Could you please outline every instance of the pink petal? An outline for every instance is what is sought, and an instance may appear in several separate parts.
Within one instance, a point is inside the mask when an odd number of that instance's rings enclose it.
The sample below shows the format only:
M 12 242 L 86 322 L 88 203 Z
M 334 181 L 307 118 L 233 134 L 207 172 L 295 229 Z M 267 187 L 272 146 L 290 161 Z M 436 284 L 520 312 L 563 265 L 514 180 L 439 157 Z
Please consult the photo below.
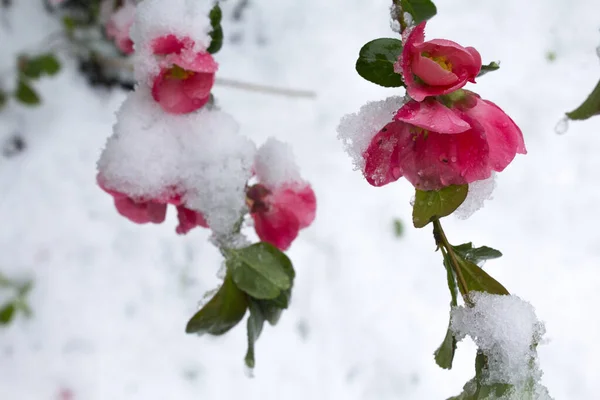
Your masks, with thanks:
M 395 121 L 400 121 L 431 131 L 444 134 L 457 134 L 471 129 L 471 126 L 465 121 L 455 112 L 434 99 L 428 99 L 422 102 L 410 101 L 402 106 L 398 111 L 394 118 Z
M 400 70 L 407 88 L 409 95 L 416 100 L 421 101 L 426 97 L 421 95 L 418 90 L 414 92 L 413 88 L 418 88 L 419 86 L 416 82 L 411 68 L 412 60 L 415 54 L 417 53 L 414 48 L 415 44 L 422 43 L 424 39 L 424 30 L 427 22 L 422 22 L 411 30 L 405 41 L 402 53 L 399 62 L 399 70 Z
M 403 174 L 418 190 L 437 190 L 452 184 L 459 185 L 488 178 L 491 174 L 488 162 L 489 149 L 483 132 L 472 129 L 465 132 L 454 134 L 444 134 L 433 132 L 415 134 L 409 133 L 411 139 L 401 138 L 399 142 L 405 144 L 398 149 L 398 156 L 396 162 Z M 410 130 L 406 129 L 400 131 L 405 135 Z
M 526 150 L 522 133 L 520 129 L 508 115 L 496 105 L 490 101 L 484 100 L 472 92 L 468 92 L 471 98 L 476 100 L 474 105 L 466 107 L 458 105 L 458 109 L 462 111 L 465 119 L 471 119 L 477 122 L 485 132 L 489 148 L 489 163 L 492 168 L 500 173 L 514 158 L 517 153 L 526 154 Z
M 472 63 L 466 65 L 466 68 L 469 75 L 469 81 L 475 84 L 475 79 L 481 70 L 482 62 L 481 56 L 479 52 L 475 48 L 471 47 L 467 47 L 466 50 L 471 54 L 473 61 Z
M 115 198 L 114 202 L 117 210 L 120 214 L 135 223 L 141 224 L 148 223 L 162 223 L 165 219 L 167 205 L 150 201 L 146 202 L 136 202 L 130 198 Z
M 399 143 L 403 138 L 406 142 L 410 140 L 410 136 L 403 131 L 410 129 L 409 125 L 397 122 L 390 122 L 375 135 L 366 151 L 363 154 L 365 165 L 363 173 L 369 184 L 376 186 L 382 186 L 397 180 L 402 176 L 402 172 L 397 162 L 399 147 L 408 146 L 408 143 Z
M 208 100 L 211 90 L 215 80 L 214 74 L 202 73 L 196 73 L 191 77 L 182 81 L 182 89 L 187 97 L 194 99 L 198 99 L 204 102 L 202 104 L 203 106 Z
M 417 54 L 413 59 L 412 68 L 412 72 L 420 78 L 426 85 L 441 86 L 454 85 L 459 78 L 451 71 L 445 69 L 432 59 Z
M 189 78 L 181 80 L 168 78 L 166 77 L 167 71 L 163 71 L 154 81 L 152 92 L 153 97 L 161 106 L 166 111 L 173 114 L 185 114 L 197 110 L 206 104 L 209 99 L 210 89 L 207 94 L 207 84 L 212 81 L 205 78 L 195 78 L 195 75 Z
M 208 228 L 208 225 L 203 215 L 202 214 L 179 205 L 177 208 L 177 215 L 179 223 L 176 229 L 176 233 L 181 234 L 186 234 L 192 229 L 197 226 Z
M 267 212 L 260 212 L 252 214 L 254 221 L 257 234 L 261 240 L 272 244 L 282 250 L 287 250 L 293 241 L 298 235 L 300 227 L 300 223 L 294 212 L 286 208 L 272 207 Z
M 309 226 L 314 221 L 316 213 L 316 196 L 310 185 L 306 184 L 292 184 L 288 185 L 285 185 L 274 191 L 270 200 L 274 207 L 284 208 L 292 212 L 299 222 L 299 228 L 301 229 Z
M 157 55 L 178 54 L 186 47 L 190 47 L 193 45 L 193 41 L 191 39 L 186 37 L 181 39 L 172 34 L 159 37 L 153 40 L 152 45 L 153 54 Z

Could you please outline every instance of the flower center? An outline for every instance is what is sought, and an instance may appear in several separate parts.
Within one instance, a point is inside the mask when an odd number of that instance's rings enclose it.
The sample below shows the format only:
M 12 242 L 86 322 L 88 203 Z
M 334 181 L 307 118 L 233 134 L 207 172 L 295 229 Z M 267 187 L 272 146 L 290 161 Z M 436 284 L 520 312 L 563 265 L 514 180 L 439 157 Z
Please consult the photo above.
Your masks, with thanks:
M 422 55 L 422 56 L 430 59 L 437 63 L 442 68 L 447 71 L 452 71 L 452 63 L 448 61 L 446 56 L 433 56 L 426 52 L 424 52 L 420 54 Z
M 256 184 L 247 188 L 246 195 L 246 203 L 251 213 L 264 212 L 268 211 L 269 205 L 267 200 L 267 196 L 271 194 L 271 191 L 264 186 L 260 184 Z
M 181 67 L 176 64 L 174 64 L 172 68 L 170 68 L 166 74 L 166 78 L 170 79 L 181 80 L 185 80 L 195 75 L 194 71 L 187 70 Z
M 424 141 L 428 136 L 429 135 L 429 131 L 425 129 L 418 127 L 417 128 L 416 126 L 411 128 L 412 137 L 412 141 L 416 142 L 419 136 L 422 135 Z

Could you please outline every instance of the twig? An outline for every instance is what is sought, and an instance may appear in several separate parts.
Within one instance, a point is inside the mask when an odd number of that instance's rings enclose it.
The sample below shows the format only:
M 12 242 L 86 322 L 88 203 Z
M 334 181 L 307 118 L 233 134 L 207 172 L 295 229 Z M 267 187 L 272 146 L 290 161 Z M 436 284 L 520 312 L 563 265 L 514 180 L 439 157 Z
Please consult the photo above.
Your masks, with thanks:
M 216 78 L 216 84 L 233 88 L 245 90 L 286 96 L 290 97 L 316 98 L 316 93 L 312 91 L 282 88 L 271 86 L 250 83 L 224 78 Z

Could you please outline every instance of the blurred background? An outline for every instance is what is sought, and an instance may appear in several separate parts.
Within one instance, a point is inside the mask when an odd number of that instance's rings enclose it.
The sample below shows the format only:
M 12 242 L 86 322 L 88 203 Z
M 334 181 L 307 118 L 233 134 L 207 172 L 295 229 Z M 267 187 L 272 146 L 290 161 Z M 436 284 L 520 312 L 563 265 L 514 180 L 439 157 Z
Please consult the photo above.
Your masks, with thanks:
M 437 367 L 432 354 L 446 335 L 449 299 L 446 276 L 429 227 L 417 231 L 410 225 L 412 186 L 405 181 L 374 189 L 356 172 L 335 135 L 340 116 L 357 110 L 366 102 L 404 93 L 402 89 L 383 89 L 360 78 L 353 68 L 361 45 L 377 37 L 396 37 L 389 27 L 389 1 L 337 0 L 321 1 L 231 0 L 223 1 L 225 44 L 216 57 L 220 65 L 218 78 L 316 92 L 316 98 L 278 96 L 217 84 L 213 92 L 219 104 L 239 121 L 243 133 L 261 145 L 270 135 L 291 143 L 304 176 L 314 187 L 318 201 L 317 219 L 294 243 L 289 253 L 297 272 L 292 305 L 276 328 L 266 327 L 257 345 L 254 378 L 245 369 L 246 329 L 242 324 L 221 338 L 186 336 L 184 327 L 205 291 L 216 288 L 221 255 L 207 240 L 210 232 L 197 228 L 185 236 L 175 235 L 176 215 L 169 214 L 166 223 L 150 226 L 135 225 L 117 214 L 110 198 L 95 185 L 95 163 L 115 121 L 114 114 L 131 86 L 131 77 L 121 66 L 124 59 L 96 22 L 86 26 L 90 2 L 68 1 L 58 8 L 39 0 L 1 0 L 0 5 L 0 88 L 6 93 L 20 89 L 19 99 L 9 98 L 0 109 L 0 274 L 0 349 L 0 400 L 239 399 L 445 399 L 460 392 L 464 383 L 473 376 L 474 344 L 461 342 L 452 371 Z M 600 9 L 597 0 L 557 1 L 437 0 L 438 15 L 428 23 L 427 38 L 446 38 L 478 49 L 485 63 L 499 60 L 502 67 L 466 87 L 501 106 L 522 128 L 529 154 L 518 157 L 497 179 L 493 199 L 466 221 L 448 217 L 444 227 L 452 243 L 472 242 L 500 249 L 505 256 L 486 265 L 486 269 L 513 293 L 532 303 L 547 327 L 546 342 L 538 348 L 545 385 L 555 399 L 597 400 L 600 387 L 600 321 L 595 317 L 600 300 L 600 216 L 600 117 L 555 128 L 564 114 L 579 105 L 596 84 L 600 70 L 596 48 L 600 43 Z M 18 84 L 23 57 L 54 53 L 62 67 L 56 74 L 26 80 L 41 102 Z

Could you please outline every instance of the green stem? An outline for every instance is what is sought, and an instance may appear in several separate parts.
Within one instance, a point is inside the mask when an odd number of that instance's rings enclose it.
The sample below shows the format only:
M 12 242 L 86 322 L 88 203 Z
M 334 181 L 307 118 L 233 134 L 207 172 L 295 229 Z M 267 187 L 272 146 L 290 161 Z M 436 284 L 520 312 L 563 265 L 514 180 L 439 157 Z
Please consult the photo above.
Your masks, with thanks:
M 468 296 L 469 290 L 459 264 L 458 260 L 454 251 L 447 238 L 438 218 L 433 220 L 434 231 L 434 235 L 437 245 L 444 248 L 450 260 L 450 264 L 457 278 L 458 287 L 463 299 L 467 305 L 473 305 Z
M 394 11 L 396 19 L 399 22 L 401 31 L 400 33 L 402 33 L 406 30 L 407 26 L 406 22 L 405 22 L 403 17 L 403 13 L 400 0 L 392 0 L 393 5 L 394 7 Z

